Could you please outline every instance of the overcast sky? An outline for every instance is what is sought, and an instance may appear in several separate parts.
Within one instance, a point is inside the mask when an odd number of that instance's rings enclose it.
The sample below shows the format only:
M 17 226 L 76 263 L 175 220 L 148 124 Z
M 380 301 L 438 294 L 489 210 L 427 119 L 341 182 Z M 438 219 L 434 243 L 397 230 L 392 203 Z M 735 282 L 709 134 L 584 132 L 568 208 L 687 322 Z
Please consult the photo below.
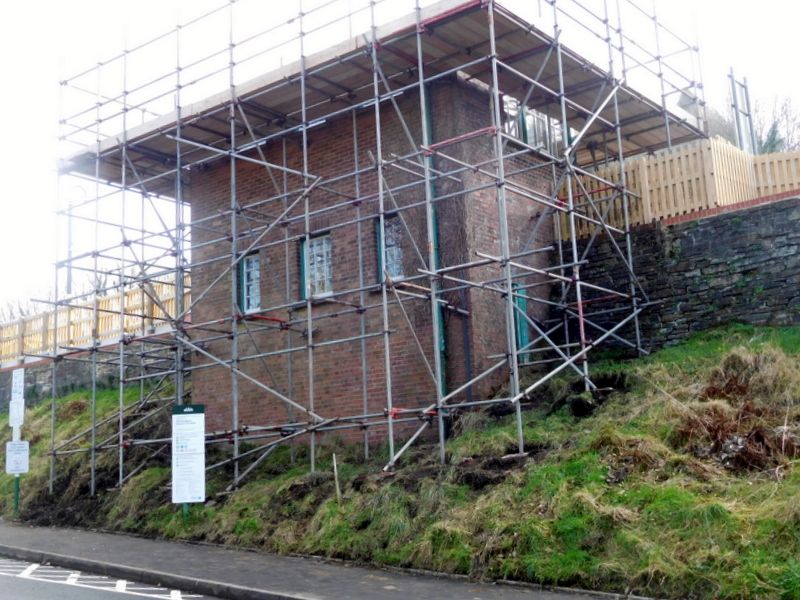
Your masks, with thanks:
M 0 307 L 18 298 L 44 297 L 52 286 L 54 253 L 52 212 L 56 187 L 58 95 L 58 79 L 119 51 L 127 38 L 129 44 L 167 29 L 189 13 L 220 4 L 220 0 L 141 0 L 133 1 L 101 0 L 79 0 L 43 1 L 30 0 L 3 3 L 0 15 L 0 67 L 5 82 L 0 99 L 0 166 L 3 184 L 3 207 L 0 222 Z M 703 75 L 709 103 L 725 110 L 728 69 L 733 65 L 738 75 L 748 77 L 752 96 L 769 105 L 774 97 L 789 96 L 800 104 L 800 81 L 795 63 L 800 3 L 793 0 L 655 0 L 660 19 L 691 40 L 698 34 L 703 64 Z M 263 0 L 264 28 L 271 24 L 273 0 Z M 589 5 L 603 6 L 600 0 L 583 0 Z

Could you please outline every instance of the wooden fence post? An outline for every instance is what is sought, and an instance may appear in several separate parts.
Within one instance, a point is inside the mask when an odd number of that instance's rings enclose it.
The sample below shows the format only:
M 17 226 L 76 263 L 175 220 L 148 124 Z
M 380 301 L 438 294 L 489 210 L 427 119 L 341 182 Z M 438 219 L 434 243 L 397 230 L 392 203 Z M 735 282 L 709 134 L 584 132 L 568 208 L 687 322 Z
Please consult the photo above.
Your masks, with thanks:
M 19 318 L 18 341 L 18 362 L 24 362 L 25 325 L 25 321 L 24 317 Z
M 38 353 L 43 355 L 46 354 L 48 347 L 49 335 L 50 311 L 43 313 L 42 318 L 41 341 L 41 345 Z
M 715 177 L 714 160 L 712 144 L 714 140 L 709 140 L 702 144 L 701 160 L 703 167 L 703 173 L 704 185 L 706 193 L 706 199 L 704 208 L 711 208 L 717 206 L 717 191 Z
M 643 223 L 647 224 L 651 223 L 653 219 L 648 172 L 648 159 L 644 157 L 639 160 L 639 180 L 643 219 Z

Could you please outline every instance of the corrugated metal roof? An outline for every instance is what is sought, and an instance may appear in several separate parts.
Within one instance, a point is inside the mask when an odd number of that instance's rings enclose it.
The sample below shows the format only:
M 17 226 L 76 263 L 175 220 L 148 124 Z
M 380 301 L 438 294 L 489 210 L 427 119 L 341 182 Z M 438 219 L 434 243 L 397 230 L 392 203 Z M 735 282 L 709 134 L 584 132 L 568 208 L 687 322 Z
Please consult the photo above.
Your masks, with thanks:
M 422 9 L 422 51 L 426 77 L 458 70 L 463 78 L 488 86 L 492 82 L 488 12 L 481 1 L 446 0 Z M 554 117 L 561 118 L 559 68 L 553 38 L 498 5 L 494 20 L 501 92 L 519 98 L 526 96 L 534 80 L 527 106 Z M 305 81 L 308 122 L 315 126 L 373 97 L 373 74 L 369 40 L 359 35 L 305 59 Z M 122 135 L 107 138 L 100 143 L 101 164 L 100 177 L 107 181 L 119 181 L 122 161 L 121 140 L 127 139 L 127 160 L 135 167 L 126 175 L 128 186 L 140 179 L 149 192 L 170 195 L 175 175 L 160 176 L 174 171 L 177 115 L 174 111 L 131 129 Z M 251 129 L 258 143 L 295 131 L 301 127 L 301 65 L 298 61 L 235 88 L 241 129 Z M 182 164 L 219 158 L 220 154 L 211 148 L 227 151 L 229 144 L 228 111 L 232 92 L 226 91 L 181 109 L 181 137 L 195 143 L 182 145 Z M 563 46 L 561 59 L 568 120 L 573 129 L 581 129 L 615 85 L 605 71 Z M 623 85 L 617 96 L 624 153 L 629 154 L 665 147 L 668 141 L 664 112 L 659 105 L 640 93 Z M 416 83 L 417 51 L 416 18 L 413 14 L 378 29 L 380 65 L 393 90 L 401 90 Z M 614 103 L 608 103 L 588 128 L 577 155 L 579 164 L 593 160 L 587 142 L 604 140 L 613 144 Z M 702 133 L 690 124 L 670 114 L 670 131 L 672 144 L 700 137 Z M 95 152 L 83 152 L 65 162 L 64 171 L 95 175 Z M 249 140 L 249 131 L 241 134 Z

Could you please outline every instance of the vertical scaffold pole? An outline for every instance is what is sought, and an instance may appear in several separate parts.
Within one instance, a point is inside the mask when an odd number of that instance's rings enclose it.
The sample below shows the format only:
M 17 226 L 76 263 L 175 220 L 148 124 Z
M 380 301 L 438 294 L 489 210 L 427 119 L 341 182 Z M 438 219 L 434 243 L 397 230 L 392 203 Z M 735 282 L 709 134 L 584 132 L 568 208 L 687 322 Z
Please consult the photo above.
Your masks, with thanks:
M 430 291 L 432 334 L 437 417 L 439 444 L 439 459 L 443 465 L 446 459 L 445 448 L 445 432 L 442 402 L 443 394 L 442 383 L 443 379 L 441 353 L 441 311 L 439 305 L 439 280 L 434 274 L 428 279 Z M 436 209 L 434 203 L 434 187 L 432 175 L 432 156 L 425 156 L 423 162 L 423 172 L 425 183 L 426 233 L 428 240 L 428 252 L 429 272 L 434 273 L 440 268 L 436 246 L 437 234 Z M 416 1 L 416 30 L 417 60 L 422 138 L 422 147 L 428 147 L 431 143 L 432 133 L 429 128 L 431 123 L 429 109 L 428 91 L 425 80 L 425 68 L 422 36 L 423 30 L 420 2 Z
M 356 231 L 357 241 L 357 249 L 359 268 L 359 304 L 361 308 L 359 316 L 359 323 L 361 376 L 362 409 L 363 415 L 367 415 L 369 411 L 368 401 L 367 354 L 366 344 L 367 322 L 366 312 L 363 308 L 366 302 L 363 248 L 363 237 L 362 208 L 360 201 L 356 207 L 357 227 Z M 353 142 L 354 189 L 356 198 L 361 198 L 361 186 L 359 164 L 358 128 L 356 111 L 354 109 L 351 113 Z M 369 460 L 369 428 L 364 426 L 363 437 L 364 460 Z
M 230 279 L 231 283 L 230 306 L 231 330 L 231 424 L 233 443 L 234 482 L 238 480 L 239 474 L 239 378 L 238 374 L 239 364 L 239 281 L 237 264 L 238 254 L 238 235 L 237 222 L 239 207 L 237 198 L 236 159 L 236 94 L 234 72 L 235 61 L 234 52 L 234 1 L 229 3 L 229 88 L 230 94 L 228 111 L 230 144 L 229 177 L 231 247 L 230 254 Z
M 292 283 L 290 265 L 290 254 L 289 227 L 284 227 L 284 270 L 285 302 L 288 307 L 294 298 L 292 292 Z M 294 341 L 292 328 L 286 328 L 286 337 L 287 396 L 294 399 L 294 387 L 293 354 L 292 350 Z M 286 211 L 289 203 L 288 196 L 289 183 L 287 171 L 282 170 L 282 211 Z M 281 163 L 284 167 L 288 166 L 286 137 L 281 139 Z M 295 447 L 293 443 L 290 447 L 290 461 L 293 465 L 295 461 Z M 288 406 L 288 414 L 290 422 L 294 423 L 294 407 Z
M 100 284 L 98 265 L 98 255 L 96 251 L 93 255 L 93 284 L 94 289 L 92 311 L 92 332 L 91 369 L 92 375 L 90 417 L 91 425 L 90 439 L 91 443 L 90 454 L 90 496 L 94 497 L 96 493 L 96 414 L 97 392 L 97 354 L 99 346 L 99 301 L 98 297 Z M 97 73 L 96 143 L 95 165 L 94 224 L 94 248 L 99 249 L 99 212 L 100 182 L 101 116 L 100 110 L 102 98 L 100 92 L 101 70 L 98 66 Z
M 633 257 L 629 210 L 630 204 L 630 199 L 627 189 L 626 169 L 624 167 L 624 153 L 622 131 L 620 120 L 618 93 L 615 93 L 613 98 L 614 124 L 617 149 L 617 162 L 620 166 L 620 193 L 623 206 L 624 227 L 626 246 L 626 259 L 628 263 L 628 269 L 629 291 L 631 299 L 631 310 L 633 311 L 634 329 L 637 351 L 640 355 L 644 353 L 642 346 L 638 306 L 639 300 L 635 280 L 633 276 Z M 604 21 L 606 32 L 606 41 L 608 46 L 609 64 L 608 71 L 612 80 L 617 79 L 617 71 L 612 40 L 608 0 L 604 0 Z M 648 201 L 642 197 L 641 202 Z
M 175 93 L 176 133 L 175 154 L 176 158 L 175 175 L 175 235 L 174 239 L 175 263 L 175 314 L 178 318 L 174 323 L 174 335 L 178 338 L 178 342 L 175 346 L 175 402 L 178 406 L 184 403 L 184 346 L 180 340 L 183 336 L 183 318 L 185 289 L 184 256 L 184 233 L 182 170 L 182 157 L 180 140 L 182 136 L 181 65 L 181 36 L 181 27 L 176 27 L 176 84 Z
M 652 10 L 653 12 L 651 16 L 654 28 L 654 37 L 656 48 L 656 53 L 657 75 L 659 80 L 662 109 L 666 133 L 668 147 L 672 147 L 672 137 L 670 127 L 670 122 L 669 113 L 667 109 L 667 95 L 664 77 L 663 58 L 661 51 L 661 39 L 660 41 L 661 32 L 656 10 L 656 1 L 652 0 Z
M 495 24 L 495 0 L 488 0 L 488 21 L 492 76 L 492 116 L 493 120 L 496 167 L 497 202 L 500 242 L 500 250 L 501 266 L 504 271 L 506 339 L 511 397 L 517 397 L 519 390 L 518 358 L 515 331 L 515 303 L 512 280 L 513 276 L 510 261 L 510 245 L 508 229 L 505 170 L 502 131 L 502 96 L 499 85 Z M 524 452 L 524 437 L 521 410 L 521 402 L 515 402 L 518 450 L 520 454 Z
M 306 315 L 307 381 L 308 407 L 312 414 L 315 410 L 314 360 L 312 300 L 312 290 L 310 284 L 310 274 L 307 267 L 309 263 L 311 231 L 310 214 L 310 194 L 304 194 L 304 236 L 305 252 L 301 253 L 306 264 L 302 267 L 306 278 L 300 285 L 305 285 Z M 298 13 L 300 56 L 300 84 L 301 106 L 302 166 L 303 190 L 308 186 L 309 176 L 308 135 L 308 123 L 306 89 L 307 81 L 305 48 L 304 13 L 302 0 L 298 0 Z M 309 436 L 309 459 L 311 472 L 316 471 L 316 431 L 312 431 Z
M 128 105 L 127 78 L 128 60 L 127 43 L 122 58 L 122 70 L 123 90 L 121 154 L 120 190 L 121 198 L 121 230 L 123 238 L 120 248 L 119 299 L 119 340 L 118 355 L 119 359 L 118 376 L 118 436 L 118 486 L 122 486 L 124 478 L 124 405 L 125 371 L 125 307 L 126 303 L 125 260 L 126 247 L 129 242 L 126 227 L 127 148 L 127 115 Z M 144 255 L 140 258 L 144 262 Z
M 568 234 L 571 246 L 572 260 L 572 279 L 575 289 L 580 347 L 580 352 L 584 353 L 580 359 L 584 380 L 585 391 L 590 390 L 588 361 L 585 354 L 588 343 L 586 337 L 580 273 L 580 257 L 577 244 L 577 234 L 575 220 L 575 206 L 572 182 L 574 175 L 571 164 L 573 158 L 569 152 L 565 149 L 562 164 L 566 172 L 565 183 L 567 195 L 568 225 Z M 558 8 L 553 2 L 553 18 L 554 36 L 557 61 L 558 85 L 560 105 L 562 144 L 569 149 L 570 130 L 567 112 L 567 97 L 565 87 L 563 65 L 563 47 L 560 40 L 561 34 L 558 22 Z
M 380 100 L 380 90 L 379 85 L 380 67 L 377 56 L 379 45 L 375 15 L 375 0 L 370 0 L 371 45 L 370 49 L 373 71 L 373 90 L 375 130 L 375 155 L 378 192 L 378 224 L 379 230 L 377 251 L 381 259 L 378 264 L 386 265 L 385 238 L 385 199 Z M 384 355 L 385 387 L 388 414 L 387 423 L 389 442 L 389 464 L 394 464 L 394 441 L 393 404 L 388 301 L 387 278 L 385 273 L 378 273 L 381 284 L 382 320 Z
M 54 266 L 53 295 L 55 302 L 53 310 L 53 323 L 51 381 L 50 426 L 50 450 L 48 484 L 48 494 L 52 495 L 54 491 L 55 470 L 56 456 L 55 451 L 56 417 L 58 373 L 59 313 L 59 266 L 57 262 Z M 61 200 L 61 185 L 58 181 L 55 197 L 56 201 L 56 215 L 59 211 Z M 55 246 L 58 253 L 59 243 L 58 221 L 55 223 Z

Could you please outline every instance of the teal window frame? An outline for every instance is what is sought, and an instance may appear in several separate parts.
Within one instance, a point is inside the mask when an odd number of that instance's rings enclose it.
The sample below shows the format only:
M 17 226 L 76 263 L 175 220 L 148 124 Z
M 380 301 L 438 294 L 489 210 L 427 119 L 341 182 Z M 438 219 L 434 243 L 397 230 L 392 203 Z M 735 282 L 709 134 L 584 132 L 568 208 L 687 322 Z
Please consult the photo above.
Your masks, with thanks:
M 528 322 L 522 315 L 527 315 L 527 298 L 523 295 L 524 291 L 518 283 L 512 283 L 513 296 L 513 300 L 515 307 L 514 316 L 515 336 L 517 351 L 526 346 L 530 343 L 530 326 Z M 524 357 L 527 361 L 528 352 L 524 352 Z
M 239 306 L 239 310 L 244 314 L 249 314 L 261 311 L 261 269 L 259 253 L 257 251 L 245 255 L 239 262 L 237 266 L 237 299 Z

